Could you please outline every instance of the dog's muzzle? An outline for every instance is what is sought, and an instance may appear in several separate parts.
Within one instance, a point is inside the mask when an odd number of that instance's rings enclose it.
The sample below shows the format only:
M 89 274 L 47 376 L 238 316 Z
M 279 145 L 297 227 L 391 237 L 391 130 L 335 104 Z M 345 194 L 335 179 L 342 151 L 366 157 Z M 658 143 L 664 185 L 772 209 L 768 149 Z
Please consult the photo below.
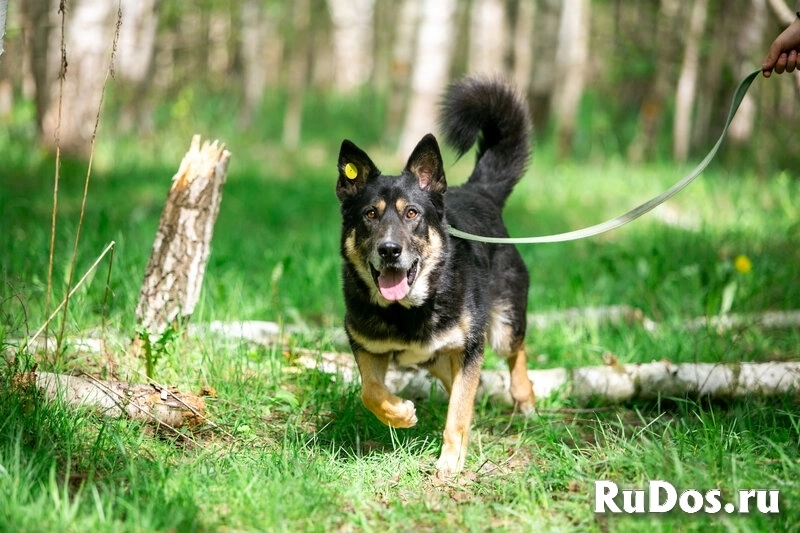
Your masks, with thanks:
M 370 265 L 374 280 L 382 296 L 389 301 L 399 301 L 407 296 L 418 272 L 419 260 L 414 260 L 410 266 L 403 265 L 404 261 L 402 260 L 403 248 L 401 244 L 391 241 L 387 241 L 378 245 L 377 250 L 380 260 L 380 268 Z

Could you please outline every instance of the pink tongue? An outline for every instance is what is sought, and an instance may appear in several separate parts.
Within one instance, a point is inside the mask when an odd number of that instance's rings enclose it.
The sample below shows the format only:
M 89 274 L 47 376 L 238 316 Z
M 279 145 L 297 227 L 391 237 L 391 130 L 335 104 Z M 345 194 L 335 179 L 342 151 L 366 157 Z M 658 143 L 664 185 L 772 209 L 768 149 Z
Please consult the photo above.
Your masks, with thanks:
M 380 291 L 383 297 L 390 301 L 397 301 L 402 299 L 409 293 L 409 287 L 406 273 L 402 270 L 396 269 L 387 269 L 378 276 L 378 283 Z

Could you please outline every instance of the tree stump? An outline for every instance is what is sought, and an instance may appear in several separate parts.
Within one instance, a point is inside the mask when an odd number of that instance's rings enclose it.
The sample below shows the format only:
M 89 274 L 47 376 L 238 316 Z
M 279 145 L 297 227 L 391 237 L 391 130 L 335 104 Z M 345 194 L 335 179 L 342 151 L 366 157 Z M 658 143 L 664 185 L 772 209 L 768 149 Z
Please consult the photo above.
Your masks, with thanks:
M 138 338 L 146 342 L 157 341 L 172 327 L 187 320 L 193 312 L 199 297 L 213 233 L 214 224 L 218 214 L 230 156 L 224 145 L 217 141 L 200 143 L 200 136 L 196 134 L 173 179 L 160 220 L 135 312 L 140 328 Z

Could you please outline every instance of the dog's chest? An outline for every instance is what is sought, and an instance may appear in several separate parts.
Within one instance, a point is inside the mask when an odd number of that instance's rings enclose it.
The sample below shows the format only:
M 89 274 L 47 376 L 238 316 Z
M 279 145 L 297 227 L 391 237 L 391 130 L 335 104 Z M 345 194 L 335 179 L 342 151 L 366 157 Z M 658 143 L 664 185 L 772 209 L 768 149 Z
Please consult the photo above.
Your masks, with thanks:
M 401 365 L 411 365 L 422 364 L 428 361 L 438 354 L 448 351 L 459 351 L 464 349 L 465 341 L 465 332 L 459 324 L 448 329 L 435 333 L 425 342 L 406 342 L 394 339 L 375 339 L 367 338 L 354 331 L 350 332 L 354 339 L 368 351 L 374 354 L 393 354 L 397 363 Z

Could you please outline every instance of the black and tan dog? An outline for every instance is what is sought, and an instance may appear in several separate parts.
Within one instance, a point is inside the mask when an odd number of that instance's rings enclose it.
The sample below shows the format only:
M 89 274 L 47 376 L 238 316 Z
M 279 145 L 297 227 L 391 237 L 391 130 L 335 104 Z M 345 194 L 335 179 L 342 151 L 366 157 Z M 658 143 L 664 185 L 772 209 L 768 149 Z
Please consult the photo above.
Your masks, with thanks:
M 501 215 L 505 201 L 525 171 L 530 151 L 528 108 L 510 87 L 496 82 L 468 78 L 449 87 L 442 106 L 441 126 L 446 140 L 462 155 L 477 142 L 477 164 L 464 186 L 447 188 L 440 149 L 433 135 L 425 135 L 413 151 L 401 175 L 383 175 L 365 152 L 347 140 L 343 141 L 338 162 L 339 176 L 336 190 L 342 213 L 343 290 L 346 307 L 345 327 L 362 377 L 362 403 L 384 423 L 397 428 L 412 427 L 417 420 L 413 403 L 391 394 L 383 382 L 391 357 L 403 365 L 418 364 L 440 379 L 450 396 L 441 454 L 435 466 L 443 476 L 461 471 L 464 462 L 486 341 L 508 361 L 511 374 L 511 394 L 518 408 L 527 414 L 534 410 L 534 392 L 527 374 L 524 342 L 529 274 L 516 248 L 510 245 L 486 244 L 450 237 L 448 224 L 467 232 L 500 237 L 508 236 Z

